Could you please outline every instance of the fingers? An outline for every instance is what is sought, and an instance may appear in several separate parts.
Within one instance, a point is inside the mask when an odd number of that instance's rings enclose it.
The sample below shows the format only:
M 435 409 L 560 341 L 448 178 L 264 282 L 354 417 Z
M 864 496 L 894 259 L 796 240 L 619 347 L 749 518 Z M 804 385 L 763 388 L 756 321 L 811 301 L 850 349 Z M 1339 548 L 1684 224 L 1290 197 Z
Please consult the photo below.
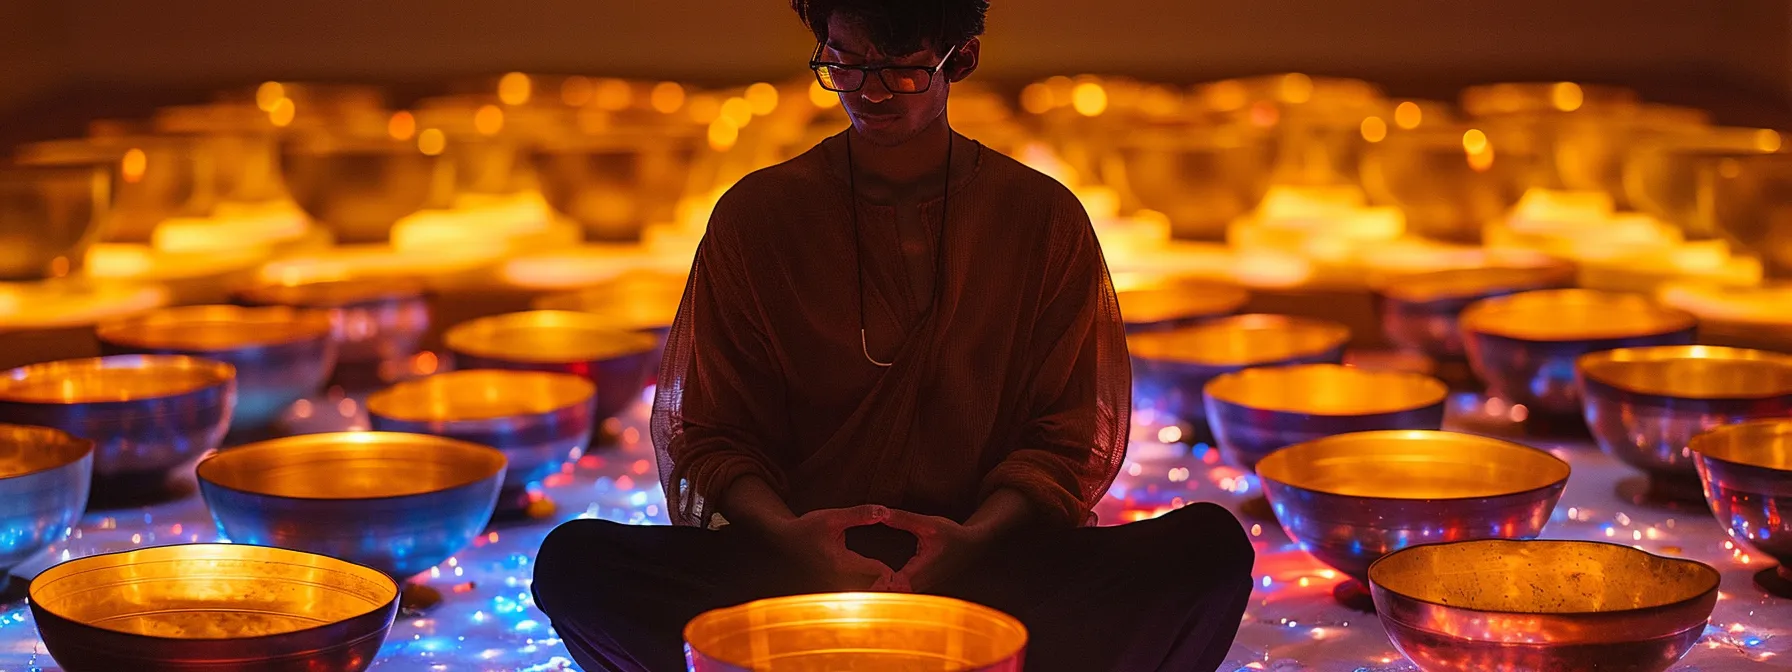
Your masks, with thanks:
M 855 577 L 872 580 L 871 590 L 886 590 L 878 586 L 888 586 L 894 573 L 890 567 L 881 562 L 844 550 L 831 550 L 828 554 L 834 566 L 836 574 L 843 577 Z
M 913 586 L 925 586 L 930 585 L 931 578 L 934 573 L 934 567 L 943 553 L 939 544 L 930 544 L 923 542 L 920 546 L 915 556 L 906 563 L 900 571 L 896 571 L 891 581 L 900 583 L 912 591 Z
M 833 528 L 840 530 L 847 528 L 872 525 L 886 521 L 892 510 L 887 507 L 879 505 L 863 505 L 831 511 L 826 519 Z
M 940 517 L 922 515 L 895 509 L 889 509 L 883 522 L 887 526 L 909 532 L 922 539 L 924 544 L 928 537 L 934 535 L 943 522 L 949 521 Z

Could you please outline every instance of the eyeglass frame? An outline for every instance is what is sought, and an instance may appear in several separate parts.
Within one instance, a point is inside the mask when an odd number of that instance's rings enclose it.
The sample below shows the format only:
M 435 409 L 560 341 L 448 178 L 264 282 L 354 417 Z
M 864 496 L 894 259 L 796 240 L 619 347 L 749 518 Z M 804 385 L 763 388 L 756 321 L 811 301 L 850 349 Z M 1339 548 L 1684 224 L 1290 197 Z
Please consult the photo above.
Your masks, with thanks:
M 931 89 L 932 80 L 943 68 L 956 52 L 960 45 L 953 45 L 935 66 L 902 65 L 858 65 L 824 61 L 818 59 L 826 45 L 824 41 L 818 44 L 808 63 L 819 84 L 827 91 L 838 93 L 852 93 L 862 90 L 870 75 L 874 72 L 885 88 L 893 94 L 906 95 L 915 95 L 925 93 Z M 914 69 L 928 72 L 927 84 L 918 91 L 907 92 L 894 90 L 884 78 L 884 71 L 895 69 Z M 828 67 L 859 71 L 866 74 L 857 87 L 848 90 L 830 89 L 820 73 L 822 67 Z

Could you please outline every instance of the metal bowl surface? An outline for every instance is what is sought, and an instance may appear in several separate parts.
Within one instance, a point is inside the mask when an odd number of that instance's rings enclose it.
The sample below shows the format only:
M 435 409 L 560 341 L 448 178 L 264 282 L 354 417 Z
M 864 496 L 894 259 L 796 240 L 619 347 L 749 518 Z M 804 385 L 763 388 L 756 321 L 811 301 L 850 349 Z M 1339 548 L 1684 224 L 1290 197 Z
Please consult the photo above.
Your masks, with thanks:
M 1663 672 L 1685 655 L 1701 637 L 1717 600 L 1720 576 L 1716 569 L 1695 561 L 1658 556 L 1627 546 L 1600 542 L 1544 540 L 1479 540 L 1417 546 L 1388 555 L 1369 569 L 1371 589 L 1380 619 L 1395 646 L 1425 672 L 1474 672 L 1534 670 L 1609 670 L 1627 672 Z
M 1570 287 L 1574 280 L 1574 268 L 1565 264 L 1528 267 L 1488 267 L 1457 269 L 1398 275 L 1387 279 L 1378 289 L 1383 330 L 1396 345 L 1439 359 L 1460 360 L 1467 356 L 1459 326 L 1460 313 L 1469 305 L 1479 300 L 1534 290 Z
M 296 204 L 315 220 L 330 229 L 341 243 L 366 243 L 387 241 L 394 223 L 432 203 L 439 173 L 450 165 L 438 154 L 425 154 L 416 142 L 395 140 L 383 137 L 375 139 L 335 138 L 320 134 L 287 138 L 280 147 L 280 171 Z
M 1246 369 L 1216 377 L 1204 386 L 1205 413 L 1223 457 L 1235 466 L 1250 472 L 1264 456 L 1287 446 L 1339 434 L 1379 430 L 1438 430 L 1442 425 L 1448 388 L 1442 381 L 1427 375 L 1400 371 L 1375 371 L 1333 364 L 1306 364 Z
M 356 672 L 369 668 L 397 615 L 399 591 L 396 582 L 375 570 L 333 558 L 289 550 L 239 544 L 189 544 L 146 548 L 74 559 L 41 572 L 30 584 L 30 606 L 45 647 L 61 668 L 70 672 L 212 672 L 231 668 L 264 672 Z
M 1117 298 L 1128 333 L 1168 330 L 1191 325 L 1210 319 L 1234 314 L 1246 304 L 1250 297 L 1245 289 L 1232 285 L 1183 281 L 1161 288 L 1120 291 Z
M 42 167 L 16 167 L 0 164 L 0 281 L 35 280 L 66 275 L 80 269 L 88 247 L 101 237 L 111 203 L 109 171 L 96 166 Z
M 683 631 L 693 672 L 747 672 L 751 670 L 776 670 L 794 672 L 822 672 L 834 670 L 950 670 L 960 672 L 1020 672 L 1028 634 L 1021 621 L 991 608 L 946 597 L 914 594 L 874 593 L 833 593 L 774 598 L 706 612 L 693 619 Z
M 1153 408 L 1200 427 L 1207 424 L 1202 391 L 1207 382 L 1219 375 L 1252 367 L 1312 363 L 1342 363 L 1344 347 L 1350 338 L 1349 328 L 1336 322 L 1272 314 L 1248 314 L 1215 319 L 1198 325 L 1170 330 L 1130 334 L 1127 343 L 1134 367 L 1134 396 L 1139 407 Z
M 92 476 L 94 443 L 52 428 L 0 424 L 0 583 L 4 582 L 7 572 L 64 536 L 77 524 L 86 507 Z
M 1747 156 L 1727 157 L 1717 162 L 1709 186 L 1710 220 L 1724 237 L 1746 251 L 1760 256 L 1770 277 L 1783 277 L 1792 273 L 1792 200 L 1792 152 Z
M 582 312 L 538 310 L 512 313 L 476 319 L 456 325 L 444 334 L 444 343 L 454 356 L 455 366 L 461 369 L 485 368 L 573 373 L 589 378 L 598 388 L 596 414 L 600 419 L 615 416 L 637 399 L 648 378 L 648 363 L 656 351 L 657 339 L 648 334 L 618 330 L 600 316 Z
M 374 430 L 436 435 L 493 447 L 503 451 L 509 463 L 502 488 L 514 492 L 559 470 L 562 464 L 587 448 L 597 421 L 594 411 L 597 388 L 586 377 L 564 373 L 486 369 L 442 373 L 388 387 L 367 397 L 366 405 Z
M 425 287 L 419 280 L 401 278 L 316 281 L 262 285 L 238 290 L 236 299 L 246 304 L 260 306 L 283 306 L 329 311 L 340 364 L 375 364 L 402 360 L 417 353 L 430 325 L 430 314 Z
M 1690 444 L 1708 503 L 1718 521 L 1734 539 L 1776 559 L 1780 564 L 1756 574 L 1756 584 L 1780 597 L 1792 599 L 1792 517 L 1785 513 L 1792 510 L 1792 418 L 1753 421 L 1721 427 L 1693 438 Z
M 690 170 L 704 141 L 692 131 L 667 128 L 644 132 L 614 129 L 604 134 L 577 138 L 563 137 L 539 144 L 529 158 L 544 197 L 555 210 L 579 223 L 590 241 L 638 241 L 646 225 L 675 220 L 674 204 L 686 189 Z

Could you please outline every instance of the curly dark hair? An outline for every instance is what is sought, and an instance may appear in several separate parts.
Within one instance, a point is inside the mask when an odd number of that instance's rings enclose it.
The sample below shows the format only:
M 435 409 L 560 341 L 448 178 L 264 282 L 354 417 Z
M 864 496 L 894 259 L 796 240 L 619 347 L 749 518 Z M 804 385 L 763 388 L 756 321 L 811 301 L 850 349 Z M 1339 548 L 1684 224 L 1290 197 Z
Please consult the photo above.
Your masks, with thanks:
M 791 0 L 792 7 L 820 42 L 826 40 L 829 19 L 837 12 L 845 13 L 868 28 L 873 44 L 884 54 L 905 55 L 929 47 L 942 50 L 949 45 L 959 45 L 984 32 L 989 0 Z

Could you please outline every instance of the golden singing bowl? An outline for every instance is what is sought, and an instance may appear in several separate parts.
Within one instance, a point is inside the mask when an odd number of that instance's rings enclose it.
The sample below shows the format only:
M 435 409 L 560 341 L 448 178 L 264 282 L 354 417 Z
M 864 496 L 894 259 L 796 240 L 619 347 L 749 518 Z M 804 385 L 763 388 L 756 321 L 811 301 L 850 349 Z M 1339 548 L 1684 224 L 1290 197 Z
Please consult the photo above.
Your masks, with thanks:
M 210 214 L 217 201 L 216 166 L 207 144 L 200 137 L 176 135 L 125 135 L 119 136 L 49 141 L 20 146 L 15 157 L 20 164 L 44 167 L 85 168 L 103 167 L 111 176 L 111 207 L 105 210 L 104 239 L 126 242 L 149 242 L 156 224 L 171 217 L 202 217 Z
M 394 223 L 428 205 L 436 193 L 439 172 L 449 165 L 438 155 L 425 154 L 416 142 L 390 139 L 341 139 L 320 135 L 290 137 L 280 145 L 280 166 L 288 189 L 297 205 L 314 219 L 330 229 L 341 243 L 386 242 Z
M 238 544 L 189 544 L 146 548 L 74 559 L 45 570 L 29 584 L 30 608 L 49 654 L 67 672 L 202 672 L 231 669 L 277 672 L 356 672 L 370 667 L 400 607 L 398 584 L 374 569 L 325 556 L 289 550 Z
M 442 373 L 392 386 L 369 395 L 366 404 L 374 430 L 436 435 L 490 446 L 503 451 L 509 462 L 502 490 L 515 493 L 553 473 L 587 448 L 598 419 L 594 412 L 597 387 L 586 378 L 567 373 L 486 369 Z M 501 495 L 501 502 L 515 499 Z
M 78 522 L 87 505 L 93 467 L 94 442 L 46 427 L 0 424 L 0 581 L 8 571 L 66 535 Z
M 1627 200 L 1638 210 L 1680 227 L 1690 239 L 1708 239 L 1722 236 L 1710 206 L 1711 187 L 1724 160 L 1738 157 L 1792 151 L 1792 145 L 1778 132 L 1766 129 L 1724 127 L 1704 129 L 1699 133 L 1663 135 L 1632 147 L 1623 165 L 1623 183 Z
M 1584 414 L 1589 428 L 1603 450 L 1649 475 L 1653 492 L 1673 499 L 1703 502 L 1689 441 L 1695 436 L 1716 427 L 1752 419 L 1792 415 L 1792 355 L 1757 350 L 1709 346 L 1657 346 L 1609 350 L 1583 355 L 1577 361 L 1578 379 L 1583 391 Z
M 1718 521 L 1734 539 L 1776 559 L 1780 566 L 1762 571 L 1755 578 L 1757 585 L 1777 596 L 1792 599 L 1792 517 L 1785 512 L 1792 511 L 1792 419 L 1758 420 L 1721 427 L 1693 438 L 1689 443 L 1707 500 Z
M 96 166 L 38 167 L 0 165 L 0 281 L 41 279 L 62 276 L 80 270 L 87 248 L 101 236 L 111 202 L 109 170 Z
M 1619 670 L 1627 672 L 1660 672 L 1669 668 L 1692 648 L 1703 633 L 1718 596 L 1720 575 L 1716 569 L 1696 561 L 1658 556 L 1631 547 L 1600 542 L 1479 540 L 1417 546 L 1388 555 L 1370 568 L 1369 577 L 1377 614 L 1394 645 L 1424 672 L 1484 672 L 1496 670 Z
M 1710 188 L 1711 221 L 1726 238 L 1746 251 L 1760 256 L 1769 275 L 1780 277 L 1792 275 L 1792 154 L 1781 153 L 1723 158 L 1717 162 Z
M 1502 440 L 1451 432 L 1407 430 L 1342 434 L 1284 448 L 1259 461 L 1256 468 L 1277 520 L 1290 537 L 1309 553 L 1361 583 L 1373 562 L 1390 553 L 1415 544 L 1488 538 L 1525 539 L 1536 537 L 1547 522 L 1568 480 L 1570 465 L 1547 452 Z
M 221 532 L 233 542 L 273 546 L 327 555 L 370 566 L 400 580 L 430 569 L 465 547 L 484 530 L 492 514 L 508 462 L 503 452 L 488 446 L 429 435 L 376 432 L 347 432 L 304 435 L 255 443 L 217 453 L 200 462 L 197 471 L 202 494 Z
M 269 113 L 249 102 L 237 103 L 220 102 L 206 104 L 166 106 L 157 109 L 152 123 L 157 132 L 198 136 L 214 163 L 217 193 L 222 200 L 246 203 L 284 198 L 285 192 L 278 169 L 277 132 L 282 130 L 271 122 Z
M 1227 224 L 1255 208 L 1269 187 L 1270 170 L 1274 159 L 1274 145 L 1261 135 L 1234 128 L 1209 129 L 1192 127 L 1147 131 L 1127 136 L 1117 148 L 1124 170 L 1124 190 L 1144 207 L 1165 214 L 1171 220 L 1173 236 L 1180 239 L 1224 240 Z
M 1526 292 L 1477 301 L 1461 313 L 1460 326 L 1471 368 L 1487 385 L 1491 394 L 1528 407 L 1532 413 L 1560 416 L 1581 414 L 1582 398 L 1575 376 L 1577 358 L 1587 353 L 1619 348 L 1664 345 L 1691 345 L 1698 321 L 1690 313 L 1662 306 L 1641 295 L 1574 289 L 1557 289 Z
M 648 364 L 658 345 L 653 335 L 619 330 L 599 316 L 583 312 L 538 310 L 493 316 L 464 322 L 448 330 L 442 337 L 460 369 L 506 369 L 574 373 L 590 379 L 597 387 L 597 418 L 609 418 L 619 413 L 637 398 L 648 378 Z
M 605 283 L 574 291 L 545 295 L 535 300 L 531 306 L 536 309 L 584 312 L 598 316 L 616 329 L 649 333 L 656 338 L 656 347 L 646 362 L 649 380 L 656 378 L 667 340 L 683 299 L 688 279 L 687 275 L 655 272 L 634 272 Z
M 1217 376 L 1204 386 L 1206 417 L 1222 454 L 1232 465 L 1251 471 L 1262 458 L 1283 447 L 1339 434 L 1377 430 L 1436 430 L 1441 427 L 1448 388 L 1442 381 L 1427 375 L 1397 371 L 1375 371 L 1335 364 L 1307 364 L 1290 366 L 1253 368 Z
M 97 444 L 93 467 L 95 496 L 126 498 L 146 492 L 162 492 L 174 471 L 222 443 L 236 398 L 235 370 L 230 364 L 192 357 L 165 355 L 121 355 L 35 364 L 0 373 L 0 422 L 55 428 Z
M 320 390 L 336 366 L 336 346 L 328 313 L 282 307 L 249 308 L 225 305 L 169 307 L 102 323 L 96 329 L 103 350 L 110 354 L 165 354 L 188 355 L 228 363 L 237 370 L 237 400 L 231 426 L 234 431 L 252 431 L 269 426 L 293 403 Z
M 1020 672 L 1028 634 L 1020 620 L 988 607 L 940 596 L 887 593 L 835 593 L 773 598 L 707 612 L 690 621 L 683 632 L 693 672 L 745 672 L 763 670 L 782 672 L 828 672 L 839 670 L 947 670 L 955 672 Z
M 1460 313 L 1468 306 L 1479 300 L 1534 290 L 1572 287 L 1576 270 L 1570 265 L 1562 263 L 1527 267 L 1490 266 L 1393 275 L 1383 280 L 1377 288 L 1383 330 L 1395 344 L 1441 360 L 1461 360 L 1467 355 L 1459 324 Z
M 333 335 L 338 347 L 338 362 L 344 364 L 374 364 L 400 361 L 416 354 L 430 325 L 430 312 L 425 288 L 422 282 L 406 278 L 324 280 L 283 284 L 269 284 L 241 289 L 235 293 L 237 301 L 256 306 L 280 306 L 327 311 L 331 320 Z
M 536 147 L 530 160 L 543 196 L 556 211 L 580 223 L 591 241 L 636 241 L 648 224 L 675 221 L 675 203 L 686 190 L 689 173 L 699 151 L 701 139 L 691 132 L 666 129 L 651 133 L 618 131 L 601 136 L 567 137 Z
M 1464 138 L 1471 126 L 1443 126 L 1387 130 L 1384 139 L 1365 145 L 1358 171 L 1365 191 L 1376 202 L 1400 206 L 1410 231 L 1437 240 L 1474 244 L 1480 243 L 1485 224 L 1503 217 L 1523 196 L 1525 179 L 1538 157 L 1522 145 L 1502 142 L 1498 135 L 1489 138 L 1487 148 L 1478 153 L 1465 151 Z
M 1202 391 L 1207 382 L 1219 375 L 1252 367 L 1315 363 L 1342 363 L 1344 348 L 1350 337 L 1349 327 L 1334 322 L 1273 314 L 1248 314 L 1215 319 L 1198 325 L 1171 330 L 1130 334 L 1127 341 L 1134 368 L 1134 395 L 1137 406 L 1159 410 L 1203 429 L 1207 424 Z
M 1209 319 L 1230 315 L 1242 308 L 1249 301 L 1249 293 L 1243 288 L 1226 284 L 1185 281 L 1163 288 L 1122 291 L 1117 294 L 1120 310 L 1129 333 L 1170 330 L 1195 324 Z

